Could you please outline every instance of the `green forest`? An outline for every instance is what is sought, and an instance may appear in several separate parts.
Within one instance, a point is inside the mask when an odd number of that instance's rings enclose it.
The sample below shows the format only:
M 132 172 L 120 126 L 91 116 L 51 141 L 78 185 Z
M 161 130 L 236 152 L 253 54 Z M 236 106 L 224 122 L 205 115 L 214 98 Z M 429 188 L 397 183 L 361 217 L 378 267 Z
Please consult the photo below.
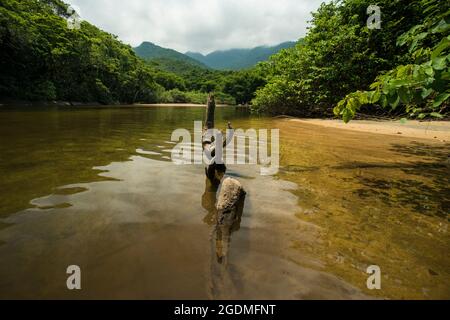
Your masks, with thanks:
M 283 50 L 269 59 L 249 69 L 238 71 L 220 71 L 173 59 L 152 60 L 140 58 L 130 46 L 123 43 L 116 37 L 83 20 L 79 29 L 68 28 L 67 4 L 59 0 L 0 0 L 0 97 L 32 101 L 59 101 L 96 102 L 104 104 L 135 103 L 205 103 L 207 94 L 213 91 L 219 103 L 232 104 L 249 104 L 253 112 L 308 117 L 327 117 L 340 116 L 347 122 L 360 113 L 378 113 L 422 119 L 447 117 L 449 113 L 450 44 L 449 27 L 450 2 L 433 0 L 394 1 L 390 0 L 342 0 L 324 4 L 314 13 L 307 36 L 299 41 L 295 47 Z M 367 7 L 374 4 L 382 9 L 381 29 L 369 29 Z

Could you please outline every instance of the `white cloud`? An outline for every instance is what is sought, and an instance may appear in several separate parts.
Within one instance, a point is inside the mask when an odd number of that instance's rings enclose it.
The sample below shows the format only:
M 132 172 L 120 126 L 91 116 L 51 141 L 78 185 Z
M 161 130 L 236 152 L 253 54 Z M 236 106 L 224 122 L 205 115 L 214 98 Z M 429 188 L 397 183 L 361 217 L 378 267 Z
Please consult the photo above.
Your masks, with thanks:
M 172 48 L 182 52 L 189 51 L 196 51 L 207 53 L 216 50 L 235 48 L 248 48 L 266 44 L 271 45 L 290 40 L 296 40 L 305 35 L 308 22 L 311 18 L 310 12 L 315 11 L 323 0 L 170 0 L 66 0 L 71 4 L 80 8 L 82 18 L 113 34 L 118 35 L 120 39 L 126 43 L 136 46 L 143 41 L 150 41 L 162 46 Z

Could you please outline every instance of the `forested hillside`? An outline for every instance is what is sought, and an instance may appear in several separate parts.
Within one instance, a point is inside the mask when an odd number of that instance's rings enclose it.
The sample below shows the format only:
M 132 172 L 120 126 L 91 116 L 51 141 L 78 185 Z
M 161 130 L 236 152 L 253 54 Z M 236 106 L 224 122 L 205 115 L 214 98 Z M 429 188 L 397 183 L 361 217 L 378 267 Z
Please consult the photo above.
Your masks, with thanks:
M 285 48 L 291 47 L 296 43 L 288 42 L 272 47 L 260 47 L 252 49 L 238 49 L 216 52 L 205 57 L 199 54 L 191 53 L 192 58 L 199 55 L 206 59 L 205 62 L 209 63 L 209 67 L 200 62 L 203 58 L 197 57 L 198 61 L 174 50 L 163 48 L 152 43 L 145 42 L 134 49 L 137 55 L 146 60 L 148 64 L 158 71 L 157 82 L 164 85 L 165 89 L 173 89 L 192 92 L 215 92 L 220 101 L 227 103 L 249 104 L 254 97 L 255 91 L 266 83 L 263 76 L 258 68 L 252 68 L 260 61 L 267 60 L 271 54 L 279 52 Z M 234 66 L 229 69 L 249 68 L 248 70 L 236 71 L 214 70 L 223 68 L 218 64 Z
M 199 61 L 210 68 L 220 70 L 238 70 L 247 69 L 255 66 L 257 63 L 265 61 L 271 56 L 285 49 L 295 46 L 296 42 L 285 42 L 275 46 L 262 46 L 250 49 L 233 49 L 213 52 L 207 55 L 203 55 L 199 53 L 191 52 L 186 53 L 186 55 Z
M 58 0 L 39 1 L 35 0 L 20 1 L 16 0 L 0 0 L 0 7 L 0 96 L 32 100 L 59 100 L 89 102 L 94 101 L 104 103 L 144 101 L 156 101 L 159 87 L 156 83 L 151 68 L 138 58 L 129 46 L 123 44 L 113 36 L 100 30 L 87 22 L 82 22 L 80 29 L 69 29 L 66 21 L 68 17 L 66 4 Z
M 207 68 L 207 66 L 196 60 L 191 58 L 188 56 L 174 50 L 161 47 L 150 42 L 143 42 L 142 44 L 134 48 L 135 53 L 140 57 L 146 60 L 153 60 L 160 61 L 163 63 L 167 61 L 168 68 L 172 62 L 179 62 L 183 63 L 186 67 L 193 66 L 203 68 Z
M 220 92 L 223 87 L 223 75 L 208 71 L 197 62 L 193 61 L 191 69 L 179 65 L 177 70 L 183 70 L 181 76 L 167 70 L 169 63 L 176 72 L 176 63 L 147 62 L 137 56 L 131 47 L 122 43 L 115 36 L 105 32 L 85 21 L 81 22 L 80 28 L 69 28 L 67 21 L 69 17 L 67 4 L 58 0 L 0 0 L 0 99 L 16 99 L 32 101 L 48 101 L 95 102 L 106 104 L 143 102 L 147 103 L 166 102 L 180 102 L 205 103 L 208 91 L 216 90 L 219 102 L 233 104 L 236 100 L 231 96 Z

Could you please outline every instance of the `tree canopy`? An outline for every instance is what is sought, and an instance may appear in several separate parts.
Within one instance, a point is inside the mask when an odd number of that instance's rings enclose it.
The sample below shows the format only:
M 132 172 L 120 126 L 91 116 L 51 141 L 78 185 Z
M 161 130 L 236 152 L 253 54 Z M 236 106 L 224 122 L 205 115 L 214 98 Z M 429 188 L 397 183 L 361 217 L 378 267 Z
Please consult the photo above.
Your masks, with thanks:
M 80 29 L 69 29 L 67 22 L 67 5 L 59 0 L 48 0 L 44 1 L 32 0 L 23 1 L 11 0 L 1 0 L 0 13 L 0 42 L 2 50 L 0 52 L 0 91 L 1 95 L 30 100 L 61 100 L 86 102 L 97 101 L 102 103 L 146 101 L 156 101 L 157 86 L 152 70 L 136 56 L 131 48 L 117 40 L 115 36 L 102 31 L 85 21 L 81 22 Z
M 337 0 L 322 4 L 313 16 L 308 34 L 293 47 L 282 50 L 267 61 L 249 69 L 238 71 L 223 71 L 213 70 L 177 52 L 148 43 L 139 49 L 145 53 L 153 53 L 141 59 L 130 46 L 124 44 L 115 36 L 105 32 L 85 21 L 81 22 L 80 28 L 69 28 L 68 21 L 70 17 L 67 4 L 59 0 L 0 0 L 0 96 L 30 100 L 53 100 L 110 103 L 159 102 L 186 102 L 205 103 L 208 92 L 216 92 L 219 103 L 251 104 L 255 112 L 321 117 L 338 116 L 349 122 L 358 112 L 376 110 L 407 115 L 421 119 L 428 117 L 439 118 L 449 113 L 449 48 L 450 44 L 449 27 L 450 3 L 437 0 L 376 0 Z M 369 29 L 367 8 L 375 3 L 381 10 L 381 28 Z
M 294 48 L 281 52 L 259 66 L 266 78 L 267 85 L 257 91 L 253 104 L 254 110 L 260 112 L 309 116 L 338 115 L 348 121 L 365 104 L 374 104 L 382 106 L 390 105 L 393 110 L 400 106 L 411 115 L 424 117 L 428 114 L 435 115 L 447 112 L 448 84 L 447 53 L 449 4 L 438 0 L 422 0 L 404 1 L 380 0 L 375 2 L 381 9 L 382 29 L 369 29 L 367 25 L 367 8 L 375 3 L 369 0 L 342 0 L 324 4 L 313 15 L 312 25 L 306 38 Z

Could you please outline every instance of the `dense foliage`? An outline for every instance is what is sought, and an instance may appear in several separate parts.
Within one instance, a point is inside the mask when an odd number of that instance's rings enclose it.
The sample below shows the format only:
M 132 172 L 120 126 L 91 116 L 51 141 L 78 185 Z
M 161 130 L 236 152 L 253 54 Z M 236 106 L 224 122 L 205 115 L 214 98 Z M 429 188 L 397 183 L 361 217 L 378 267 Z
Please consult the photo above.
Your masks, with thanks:
M 449 82 L 450 78 L 450 38 L 449 34 L 450 26 L 450 2 L 443 3 L 437 0 L 422 0 L 422 6 L 423 12 L 426 16 L 421 22 L 399 37 L 397 42 L 397 46 L 408 46 L 408 64 L 400 65 L 389 71 L 380 75 L 370 87 L 372 91 L 357 91 L 346 96 L 335 108 L 336 115 L 341 115 L 347 123 L 363 105 L 372 104 L 378 104 L 384 108 L 388 107 L 393 110 L 403 107 L 410 116 L 422 119 L 428 116 L 442 118 L 444 114 L 448 112 L 450 92 Z
M 448 3 L 431 0 L 396 1 L 388 0 L 344 0 L 323 4 L 313 16 L 312 26 L 305 40 L 294 48 L 283 51 L 258 67 L 266 77 L 267 85 L 258 91 L 253 102 L 255 111 L 263 111 L 275 114 L 287 114 L 305 116 L 333 115 L 333 107 L 340 103 L 335 111 L 347 120 L 366 102 L 375 103 L 386 98 L 391 102 L 393 107 L 402 102 L 408 105 L 407 111 L 420 112 L 420 101 L 414 105 L 411 97 L 413 89 L 405 83 L 396 98 L 391 91 L 399 89 L 399 82 L 390 82 L 395 77 L 402 78 L 414 73 L 417 80 L 424 81 L 424 74 L 433 77 L 434 80 L 425 86 L 424 97 L 436 98 L 435 111 L 445 112 L 440 103 L 448 96 L 439 94 L 448 83 L 444 48 L 448 32 L 446 18 L 448 14 Z M 368 29 L 367 24 L 367 7 L 374 4 L 381 6 L 382 29 Z M 377 92 L 370 96 L 355 92 L 369 89 L 374 79 L 383 72 L 391 69 L 396 69 L 381 76 L 371 87 Z M 418 69 L 408 64 L 411 58 L 424 65 Z M 411 43 L 409 50 L 401 44 Z M 356 96 L 365 98 L 356 103 Z M 390 87 L 382 85 L 389 82 Z M 343 102 L 338 102 L 347 97 Z
M 215 92 L 219 103 L 234 104 L 251 104 L 254 111 L 275 114 L 322 117 L 337 115 L 348 121 L 359 112 L 369 112 L 374 109 L 410 115 L 421 119 L 429 116 L 438 118 L 449 113 L 450 42 L 449 29 L 450 3 L 437 0 L 337 0 L 322 4 L 313 17 L 308 35 L 294 46 L 286 44 L 287 48 L 251 69 L 236 71 L 224 71 L 214 70 L 195 60 L 196 54 L 186 55 L 148 43 L 133 49 L 119 41 L 115 36 L 102 31 L 84 20 L 78 29 L 68 28 L 68 6 L 60 0 L 0 0 L 0 98 L 49 101 L 51 100 L 110 103 L 158 102 L 177 103 L 205 103 L 208 92 Z M 381 8 L 382 18 L 381 29 L 368 29 L 368 7 L 375 4 Z M 222 63 L 233 63 L 231 58 Z
M 81 29 L 69 29 L 67 22 L 67 5 L 59 0 L 20 0 L 0 0 L 0 96 L 32 100 L 61 100 L 86 102 L 95 101 L 103 103 L 144 101 L 153 102 L 157 100 L 157 93 L 160 88 L 155 82 L 152 70 L 136 56 L 130 47 L 123 44 L 113 36 L 98 29 L 87 22 L 81 22 Z
M 210 68 L 198 61 L 186 55 L 170 49 L 163 48 L 152 43 L 145 42 L 134 49 L 138 56 L 146 60 L 154 69 L 158 70 L 155 80 L 167 90 L 160 97 L 160 101 L 166 103 L 177 102 L 204 103 L 208 92 L 215 92 L 216 99 L 221 103 L 230 104 L 249 104 L 254 97 L 255 91 L 265 84 L 265 80 L 258 69 L 235 71 L 222 71 Z M 259 47 L 254 49 L 230 50 L 213 53 L 211 56 L 215 57 L 219 54 L 221 62 L 234 64 L 234 68 L 240 63 L 254 65 L 258 61 L 265 59 L 272 53 L 293 45 L 288 42 L 274 47 Z M 197 55 L 191 53 L 192 57 Z
M 164 56 L 159 56 L 154 53 L 147 52 L 146 56 L 153 56 L 153 58 L 146 58 L 147 63 L 157 70 L 156 82 L 161 85 L 167 90 L 172 90 L 165 93 L 162 97 L 161 102 L 184 102 L 199 103 L 199 97 L 205 98 L 209 92 L 215 92 L 216 97 L 220 103 L 231 104 L 249 104 L 254 97 L 256 90 L 265 84 L 265 79 L 260 73 L 258 69 L 254 69 L 238 71 L 222 71 L 210 69 L 201 65 L 193 64 L 189 60 L 165 54 L 173 50 L 161 52 Z M 172 91 L 173 89 L 177 89 L 178 91 Z M 180 95 L 180 91 L 185 93 Z
M 249 104 L 255 96 L 255 92 L 266 84 L 265 80 L 263 76 L 259 71 L 259 69 L 255 69 L 253 70 L 246 70 L 234 73 L 225 78 L 223 82 L 223 92 L 232 96 L 233 96 L 238 104 Z
M 226 77 L 232 73 L 211 70 L 196 61 L 173 50 L 161 48 L 151 44 L 146 44 L 137 50 L 143 54 L 151 52 L 160 56 L 151 56 L 146 60 L 139 58 L 131 47 L 122 43 L 114 36 L 100 30 L 87 22 L 82 21 L 79 28 L 69 28 L 68 19 L 70 15 L 67 4 L 59 0 L 0 0 L 0 98 L 7 98 L 37 101 L 47 101 L 98 102 L 104 104 L 146 102 L 205 103 L 208 92 L 215 91 L 219 103 L 235 104 L 236 100 L 233 95 L 234 91 L 228 88 L 229 94 L 222 93 Z

